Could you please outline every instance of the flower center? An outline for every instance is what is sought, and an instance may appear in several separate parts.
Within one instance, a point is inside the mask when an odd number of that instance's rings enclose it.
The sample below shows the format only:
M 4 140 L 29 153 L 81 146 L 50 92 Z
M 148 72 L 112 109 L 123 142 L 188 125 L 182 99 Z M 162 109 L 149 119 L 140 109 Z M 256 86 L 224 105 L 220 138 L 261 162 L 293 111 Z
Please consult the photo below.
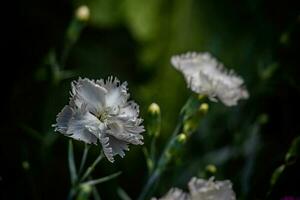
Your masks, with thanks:
M 104 123 L 105 122 L 107 121 L 108 117 L 108 113 L 105 111 L 104 111 L 100 113 L 97 117 L 100 121 Z

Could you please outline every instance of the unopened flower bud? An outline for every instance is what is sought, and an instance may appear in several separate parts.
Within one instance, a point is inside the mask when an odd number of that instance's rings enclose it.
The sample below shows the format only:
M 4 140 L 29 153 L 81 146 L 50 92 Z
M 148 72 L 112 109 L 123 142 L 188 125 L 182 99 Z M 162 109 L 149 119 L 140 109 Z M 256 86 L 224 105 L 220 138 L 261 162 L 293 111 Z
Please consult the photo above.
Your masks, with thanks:
M 160 108 L 158 104 L 154 103 L 150 104 L 150 105 L 148 109 L 148 112 L 151 114 L 155 115 L 160 114 Z
M 30 165 L 28 161 L 23 161 L 22 164 L 23 169 L 25 170 L 29 170 L 30 169 Z
M 160 133 L 161 124 L 161 120 L 160 109 L 159 105 L 155 103 L 152 103 L 148 108 L 148 118 L 147 129 L 150 136 L 158 137 Z
M 76 11 L 76 18 L 80 21 L 81 21 L 85 22 L 89 20 L 90 16 L 90 11 L 88 7 L 89 6 L 83 5 L 79 7 L 78 7 Z
M 207 95 L 199 94 L 198 96 L 198 100 L 203 100 L 206 96 Z
M 187 139 L 187 138 L 186 134 L 182 133 L 178 135 L 177 138 L 178 142 L 183 143 L 185 143 Z
M 206 169 L 206 171 L 212 174 L 215 174 L 217 171 L 217 169 L 215 165 L 210 164 L 208 165 L 207 165 L 205 169 Z
M 199 111 L 204 114 L 206 114 L 208 112 L 209 106 L 207 103 L 202 103 L 199 108 Z
M 92 186 L 88 184 L 81 184 L 79 188 L 79 191 L 76 199 L 91 199 L 88 197 L 90 197 L 92 190 Z
M 196 128 L 196 124 L 192 122 L 194 121 L 191 120 L 189 120 L 185 122 L 183 126 L 183 132 L 187 133 L 192 131 Z

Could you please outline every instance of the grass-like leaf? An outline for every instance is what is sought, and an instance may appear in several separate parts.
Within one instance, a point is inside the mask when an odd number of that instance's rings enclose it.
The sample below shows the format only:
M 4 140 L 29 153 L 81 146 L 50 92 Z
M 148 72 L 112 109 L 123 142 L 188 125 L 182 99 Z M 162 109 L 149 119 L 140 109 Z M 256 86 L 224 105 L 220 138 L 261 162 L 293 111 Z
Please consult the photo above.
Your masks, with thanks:
M 113 174 L 112 174 L 108 176 L 93 180 L 92 180 L 82 183 L 82 185 L 91 185 L 91 186 L 105 182 L 117 177 L 118 176 L 123 172 L 118 172 Z
M 72 140 L 69 140 L 68 153 L 68 161 L 70 174 L 71 180 L 72 185 L 74 185 L 77 179 L 77 175 L 75 162 L 74 157 L 73 147 Z
M 121 200 L 131 200 L 130 196 L 127 194 L 125 190 L 120 187 L 117 188 L 117 193 Z

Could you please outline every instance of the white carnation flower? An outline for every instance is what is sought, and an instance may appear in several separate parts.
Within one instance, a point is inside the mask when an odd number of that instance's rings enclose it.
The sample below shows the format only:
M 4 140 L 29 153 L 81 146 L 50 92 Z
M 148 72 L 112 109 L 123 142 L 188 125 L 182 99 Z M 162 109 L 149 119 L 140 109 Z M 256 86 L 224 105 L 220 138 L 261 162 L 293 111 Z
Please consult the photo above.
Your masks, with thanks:
M 221 181 L 214 181 L 214 178 L 212 177 L 208 180 L 200 179 L 193 177 L 190 181 L 188 185 L 189 187 L 191 198 L 193 200 L 234 200 L 236 199 L 234 191 L 232 189 L 232 185 L 230 181 L 229 180 Z
M 236 200 L 236 197 L 234 192 L 232 189 L 232 185 L 230 181 L 229 180 L 221 181 L 214 181 L 214 177 L 212 177 L 208 180 L 200 179 L 193 177 L 188 184 L 189 189 L 189 193 L 186 193 L 181 190 L 177 188 L 173 188 L 163 197 L 158 200 Z M 153 200 L 156 200 L 156 198 L 153 198 Z
M 69 137 L 89 143 L 97 144 L 98 139 L 102 146 L 104 153 L 110 162 L 114 162 L 114 155 L 119 154 L 122 158 L 125 155 L 124 150 L 128 150 L 128 144 L 140 145 L 143 144 L 143 137 L 140 133 L 144 132 L 144 128 L 141 124 L 143 120 L 139 116 L 139 107 L 134 101 L 128 101 L 129 95 L 126 82 L 121 84 L 117 78 L 109 77 L 106 81 L 102 80 L 90 80 L 86 78 L 72 82 L 71 96 L 69 105 L 66 105 L 57 116 L 55 127 L 55 131 L 58 131 Z
M 172 65 L 178 70 L 182 72 L 186 80 L 188 87 L 193 91 L 199 94 L 207 95 L 211 100 L 216 101 L 218 97 L 218 99 L 228 106 L 236 105 L 239 99 L 247 99 L 249 96 L 248 92 L 245 88 L 243 79 L 235 74 L 232 70 L 230 72 L 224 68 L 223 64 L 217 61 L 211 54 L 207 53 L 200 53 L 192 52 L 184 54 L 173 56 L 171 60 Z

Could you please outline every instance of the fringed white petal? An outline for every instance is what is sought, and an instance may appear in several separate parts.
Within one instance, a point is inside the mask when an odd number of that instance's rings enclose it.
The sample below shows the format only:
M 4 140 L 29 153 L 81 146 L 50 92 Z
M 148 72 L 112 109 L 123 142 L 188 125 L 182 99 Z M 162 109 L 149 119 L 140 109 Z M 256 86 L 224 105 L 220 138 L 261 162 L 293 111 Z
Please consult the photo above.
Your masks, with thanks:
M 224 66 L 208 53 L 199 53 L 193 52 L 171 57 L 171 61 L 172 65 L 178 70 L 182 72 L 186 80 L 188 87 L 193 91 L 200 94 L 207 95 L 211 99 L 216 100 L 216 97 L 226 105 L 231 106 L 236 105 L 238 100 L 242 99 L 246 99 L 250 96 L 248 92 L 243 85 L 244 83 L 243 79 L 237 75 L 233 71 L 229 71 L 224 68 Z
M 129 151 L 128 144 L 128 143 L 121 140 L 119 140 L 115 138 L 112 136 L 108 136 L 109 138 L 109 145 L 112 149 L 113 155 L 118 155 L 123 158 L 125 156 L 125 152 L 123 151 Z
M 73 101 L 77 107 L 81 107 L 83 103 L 87 105 L 87 110 L 88 110 L 94 114 L 98 113 L 102 110 L 105 105 L 105 96 L 107 92 L 105 88 L 102 87 L 90 80 L 86 78 L 82 79 L 80 77 L 78 81 L 76 81 L 72 82 L 72 91 L 71 96 L 72 94 L 73 99 L 70 100 Z
M 108 123 L 108 128 L 107 133 L 112 136 L 119 140 L 136 145 L 142 145 L 143 143 L 143 137 L 140 133 L 144 131 L 144 128 L 141 126 L 131 126 L 127 123 L 125 123 L 119 120 L 120 121 L 115 120 L 115 121 L 109 124 Z
M 55 130 L 75 139 L 90 143 L 97 143 L 97 139 L 99 139 L 105 155 L 110 162 L 114 162 L 114 156 L 118 154 L 123 158 L 125 154 L 124 150 L 128 150 L 128 144 L 140 145 L 143 144 L 143 136 L 140 134 L 145 131 L 143 126 L 141 124 L 143 120 L 139 116 L 139 108 L 137 104 L 132 101 L 127 102 L 129 95 L 126 82 L 120 84 L 120 82 L 117 78 L 109 77 L 105 83 L 103 79 L 95 81 L 86 78 L 84 79 L 79 78 L 79 80 L 72 83 L 72 89 L 70 102 L 57 117 L 57 123 L 55 126 Z
M 127 101 L 130 95 L 129 94 L 127 91 L 128 90 L 127 86 L 127 82 L 123 82 L 122 85 L 118 79 L 111 76 L 105 82 L 103 79 L 99 80 L 96 81 L 97 84 L 107 90 L 107 94 L 105 96 L 106 102 L 106 106 L 109 107 L 114 107 L 123 106 Z
M 67 105 L 63 109 L 58 115 L 57 118 L 57 124 L 53 125 L 55 126 L 55 131 L 58 131 L 64 134 L 69 137 L 73 138 L 77 140 L 83 141 L 90 144 L 91 143 L 96 144 L 97 142 L 97 137 L 89 131 L 86 127 L 87 125 L 90 126 L 98 126 L 98 120 L 91 114 L 87 112 L 82 112 L 82 110 L 81 109 L 73 108 L 72 107 Z
M 208 180 L 200 179 L 193 177 L 188 184 L 192 200 L 213 200 L 211 199 L 218 200 L 235 200 L 236 198 L 234 191 L 232 189 L 232 185 L 230 181 L 229 180 L 221 181 L 214 181 L 213 177 Z
M 110 162 L 114 162 L 114 158 L 113 155 L 114 157 L 112 146 L 111 148 L 109 142 L 109 138 L 106 134 L 102 133 L 99 133 L 99 140 L 102 146 L 103 151 L 105 155 Z
M 193 177 L 188 184 L 189 192 L 190 193 L 186 193 L 181 190 L 176 188 L 172 188 L 165 196 L 159 199 L 160 200 L 236 200 L 236 197 L 234 191 L 233 191 L 231 182 L 229 180 L 221 181 L 214 181 L 214 177 L 212 177 L 208 180 L 200 179 Z M 156 198 L 152 198 L 152 200 L 156 200 Z

